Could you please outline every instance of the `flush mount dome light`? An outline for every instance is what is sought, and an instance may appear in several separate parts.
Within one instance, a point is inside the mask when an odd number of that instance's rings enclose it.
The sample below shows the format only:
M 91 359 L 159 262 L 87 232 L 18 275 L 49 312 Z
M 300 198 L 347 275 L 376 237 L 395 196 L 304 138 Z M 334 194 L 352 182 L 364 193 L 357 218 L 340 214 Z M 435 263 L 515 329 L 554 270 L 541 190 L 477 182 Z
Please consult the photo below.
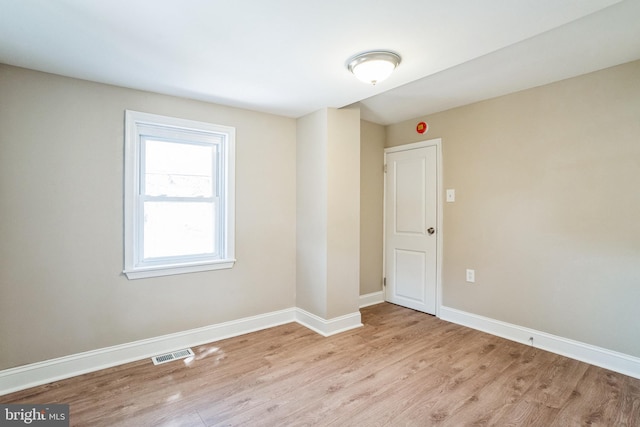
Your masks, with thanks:
M 400 63 L 401 59 L 399 55 L 393 52 L 387 51 L 372 51 L 363 53 L 357 55 L 348 60 L 347 67 L 359 80 L 374 85 L 386 79 Z

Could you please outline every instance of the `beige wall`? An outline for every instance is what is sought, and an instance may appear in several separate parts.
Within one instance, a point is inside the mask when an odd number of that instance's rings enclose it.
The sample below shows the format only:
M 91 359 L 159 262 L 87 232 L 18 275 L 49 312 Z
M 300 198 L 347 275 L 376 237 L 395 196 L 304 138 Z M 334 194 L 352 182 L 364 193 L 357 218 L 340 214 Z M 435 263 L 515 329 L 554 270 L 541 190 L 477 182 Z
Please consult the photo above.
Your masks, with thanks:
M 327 223 L 326 206 L 328 194 L 327 164 L 328 112 L 325 108 L 297 120 L 297 168 L 296 181 L 297 203 L 297 220 L 296 249 L 297 253 L 296 284 L 296 306 L 326 319 L 327 291 L 326 287 L 327 277 Z
M 358 312 L 359 293 L 360 207 L 359 195 L 360 181 L 360 110 L 345 109 L 341 110 L 327 108 L 298 119 L 297 136 L 297 267 L 296 300 L 297 306 L 325 320 Z
M 640 60 L 628 64 L 514 94 L 389 126 L 387 147 L 426 139 L 415 132 L 415 124 L 424 119 L 431 126 L 426 138 L 443 138 L 444 188 L 456 189 L 457 202 L 444 204 L 444 229 L 443 304 L 447 306 L 640 357 L 640 341 L 638 333 L 640 322 L 640 181 Z M 465 268 L 476 269 L 476 284 L 465 283 Z
M 355 109 L 342 110 L 328 109 L 328 197 L 327 201 L 328 231 L 327 239 L 328 297 L 327 318 L 330 319 L 359 312 L 360 212 L 360 111 Z
M 292 307 L 295 303 L 295 166 L 296 122 L 292 119 L 55 76 L 2 65 L 0 67 L 0 369 L 128 342 Z M 123 276 L 123 110 L 129 109 L 237 127 L 236 207 L 236 262 L 234 269 L 130 281 Z
M 376 292 L 382 291 L 383 263 L 383 196 L 384 174 L 383 170 L 384 158 L 384 147 L 386 135 L 384 126 L 361 120 L 361 138 L 360 155 L 361 159 L 360 182 L 360 207 L 361 211 L 360 232 L 360 294 L 364 295 Z

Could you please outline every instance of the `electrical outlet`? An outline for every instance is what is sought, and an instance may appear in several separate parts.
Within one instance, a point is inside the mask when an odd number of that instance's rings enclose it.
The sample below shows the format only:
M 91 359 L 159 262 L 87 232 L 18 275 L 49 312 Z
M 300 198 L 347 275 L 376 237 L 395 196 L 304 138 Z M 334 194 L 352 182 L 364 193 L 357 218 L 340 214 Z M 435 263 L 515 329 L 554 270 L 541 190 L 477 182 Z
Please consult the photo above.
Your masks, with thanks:
M 476 282 L 475 281 L 475 270 L 471 269 L 467 269 L 466 272 L 466 281 L 472 283 Z

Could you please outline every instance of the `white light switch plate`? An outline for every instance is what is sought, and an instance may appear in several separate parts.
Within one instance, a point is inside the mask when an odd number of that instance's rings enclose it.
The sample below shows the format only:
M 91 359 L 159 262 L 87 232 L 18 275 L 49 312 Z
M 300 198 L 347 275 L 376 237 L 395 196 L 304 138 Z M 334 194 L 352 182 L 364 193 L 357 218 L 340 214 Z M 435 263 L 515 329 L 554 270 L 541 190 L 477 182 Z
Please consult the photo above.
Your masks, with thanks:
M 455 189 L 447 189 L 446 192 L 446 201 L 449 202 L 455 202 Z

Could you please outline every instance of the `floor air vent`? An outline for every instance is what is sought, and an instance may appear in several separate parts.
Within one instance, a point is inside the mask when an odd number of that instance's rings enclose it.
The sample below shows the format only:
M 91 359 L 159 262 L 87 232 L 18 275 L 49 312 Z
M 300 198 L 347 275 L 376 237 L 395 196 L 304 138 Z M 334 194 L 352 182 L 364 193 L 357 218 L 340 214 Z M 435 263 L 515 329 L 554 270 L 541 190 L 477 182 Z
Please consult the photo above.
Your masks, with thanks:
M 152 357 L 152 362 L 153 360 L 154 365 L 158 365 L 172 361 L 182 359 L 193 356 L 195 355 L 191 349 L 187 348 L 170 353 L 160 355 Z

